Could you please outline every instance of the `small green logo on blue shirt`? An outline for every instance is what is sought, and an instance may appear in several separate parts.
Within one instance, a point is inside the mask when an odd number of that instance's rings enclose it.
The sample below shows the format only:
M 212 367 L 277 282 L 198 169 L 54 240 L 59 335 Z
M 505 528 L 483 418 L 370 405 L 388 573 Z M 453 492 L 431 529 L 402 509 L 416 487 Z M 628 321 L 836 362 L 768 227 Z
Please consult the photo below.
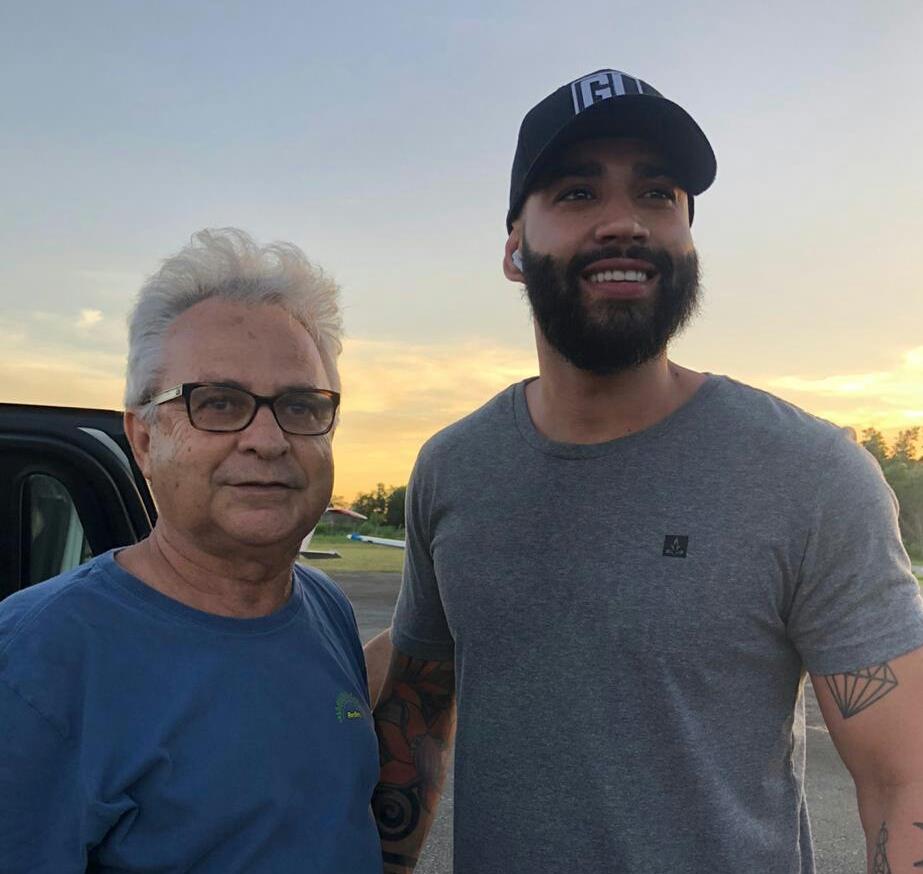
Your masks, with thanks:
M 363 709 L 363 705 L 357 697 L 349 692 L 343 691 L 338 694 L 335 706 L 337 719 L 340 723 L 349 720 L 360 719 L 364 717 Z

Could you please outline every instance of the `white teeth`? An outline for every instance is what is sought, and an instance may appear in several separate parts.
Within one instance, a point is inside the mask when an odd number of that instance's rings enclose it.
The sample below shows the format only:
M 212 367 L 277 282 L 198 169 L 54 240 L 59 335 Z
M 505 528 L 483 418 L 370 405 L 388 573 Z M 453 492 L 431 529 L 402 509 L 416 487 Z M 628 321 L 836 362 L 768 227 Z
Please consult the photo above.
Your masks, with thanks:
M 646 271 L 637 271 L 633 270 L 625 271 L 616 270 L 614 271 L 604 271 L 590 275 L 589 282 L 605 282 L 620 281 L 639 282 L 646 281 L 648 277 Z

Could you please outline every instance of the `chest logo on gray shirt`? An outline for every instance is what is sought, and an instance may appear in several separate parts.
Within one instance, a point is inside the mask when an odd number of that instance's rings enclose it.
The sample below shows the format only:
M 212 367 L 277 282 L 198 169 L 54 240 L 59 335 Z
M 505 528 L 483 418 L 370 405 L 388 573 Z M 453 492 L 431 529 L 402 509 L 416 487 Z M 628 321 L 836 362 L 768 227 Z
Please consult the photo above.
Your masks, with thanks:
M 668 557 L 686 558 L 689 537 L 685 535 L 666 535 L 664 542 L 662 555 Z

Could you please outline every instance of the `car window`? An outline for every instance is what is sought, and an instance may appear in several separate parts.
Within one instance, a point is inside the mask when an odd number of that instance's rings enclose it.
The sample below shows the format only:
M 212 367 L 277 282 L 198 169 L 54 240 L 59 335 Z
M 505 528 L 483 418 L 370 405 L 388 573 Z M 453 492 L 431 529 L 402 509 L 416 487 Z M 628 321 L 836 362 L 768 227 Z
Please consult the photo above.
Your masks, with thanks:
M 26 533 L 28 546 L 27 577 L 29 584 L 34 584 L 76 567 L 93 556 L 74 502 L 66 487 L 57 479 L 49 475 L 35 473 L 25 479 L 23 517 L 29 527 Z

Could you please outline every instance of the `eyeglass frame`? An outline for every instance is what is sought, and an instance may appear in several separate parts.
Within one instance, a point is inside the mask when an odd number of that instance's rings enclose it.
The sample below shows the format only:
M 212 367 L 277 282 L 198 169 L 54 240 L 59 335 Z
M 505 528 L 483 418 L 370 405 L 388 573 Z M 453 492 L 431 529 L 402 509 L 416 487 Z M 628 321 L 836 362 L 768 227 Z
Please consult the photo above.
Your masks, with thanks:
M 237 385 L 212 382 L 192 382 L 180 384 L 151 397 L 147 403 L 158 406 L 175 399 L 183 397 L 189 423 L 194 429 L 209 433 L 239 433 L 251 425 L 261 407 L 268 406 L 280 430 L 293 436 L 321 436 L 330 432 L 335 424 L 341 397 L 340 393 L 329 389 L 310 388 L 288 389 L 274 396 L 265 396 L 256 394 Z M 253 398 L 256 402 L 250 417 L 242 427 L 231 429 L 214 429 L 202 428 L 194 423 L 190 405 L 191 392 L 200 387 L 224 388 L 239 391 Z M 280 421 L 274 405 L 275 401 L 285 396 L 297 392 L 304 392 L 324 396 L 333 401 L 333 414 L 330 423 L 324 431 L 308 434 L 302 434 L 290 431 L 284 427 Z

